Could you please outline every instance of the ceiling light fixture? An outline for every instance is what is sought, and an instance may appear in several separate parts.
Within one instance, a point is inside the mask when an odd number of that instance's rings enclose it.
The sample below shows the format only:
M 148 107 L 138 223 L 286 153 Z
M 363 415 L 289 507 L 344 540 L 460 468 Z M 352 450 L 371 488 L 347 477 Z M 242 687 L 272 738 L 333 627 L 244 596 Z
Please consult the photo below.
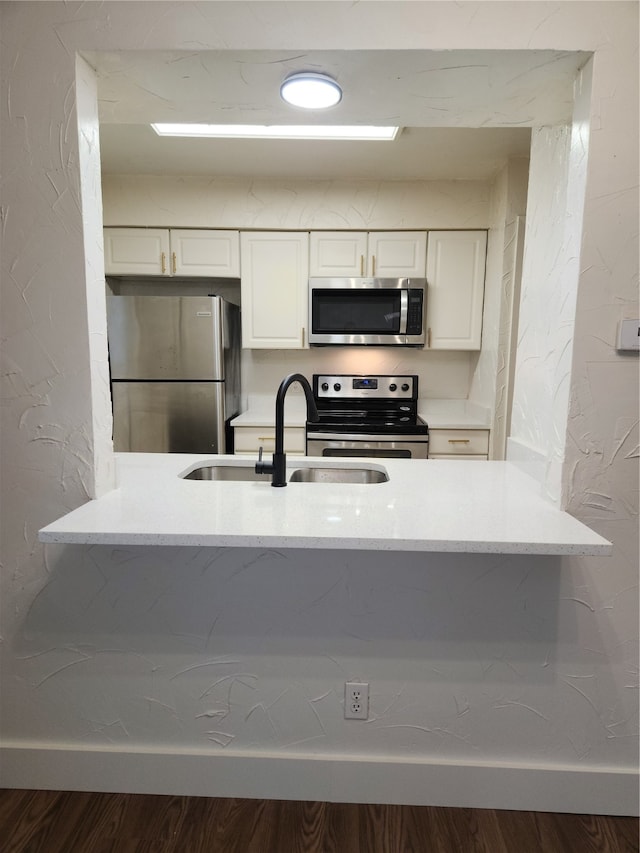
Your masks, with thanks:
M 158 135 L 170 136 L 224 138 L 242 138 L 316 140 L 320 139 L 329 140 L 392 141 L 397 135 L 399 128 L 394 126 L 333 125 L 236 125 L 156 123 L 151 125 Z
M 296 72 L 287 76 L 280 87 L 280 95 L 288 104 L 306 109 L 325 109 L 337 105 L 342 97 L 342 90 L 335 80 L 323 73 L 309 72 Z

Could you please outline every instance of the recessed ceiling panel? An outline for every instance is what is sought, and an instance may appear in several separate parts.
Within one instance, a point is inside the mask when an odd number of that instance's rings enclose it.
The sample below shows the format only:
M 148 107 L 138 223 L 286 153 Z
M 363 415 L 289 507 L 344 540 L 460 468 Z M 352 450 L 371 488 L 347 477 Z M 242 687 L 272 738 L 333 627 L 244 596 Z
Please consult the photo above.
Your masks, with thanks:
M 87 58 L 97 70 L 103 169 L 104 173 L 376 179 L 385 180 L 485 179 L 492 176 L 508 157 L 527 157 L 531 127 L 570 121 L 575 73 L 589 59 L 586 53 L 547 51 L 391 51 L 237 51 L 177 52 L 144 51 L 88 54 Z M 148 126 L 152 121 L 239 124 L 396 124 L 405 129 L 394 143 L 329 143 L 237 140 L 159 139 Z M 300 110 L 283 103 L 278 91 L 285 76 L 299 70 L 324 71 L 339 82 L 345 95 L 335 108 L 321 111 Z
M 528 128 L 494 128 L 480 129 L 458 128 L 405 128 L 394 142 L 320 142 L 308 141 L 176 138 L 160 137 L 148 126 L 107 124 L 101 126 L 100 139 L 103 174 L 138 174 L 191 176 L 383 180 L 484 180 L 492 178 L 508 158 L 529 156 L 530 132 Z

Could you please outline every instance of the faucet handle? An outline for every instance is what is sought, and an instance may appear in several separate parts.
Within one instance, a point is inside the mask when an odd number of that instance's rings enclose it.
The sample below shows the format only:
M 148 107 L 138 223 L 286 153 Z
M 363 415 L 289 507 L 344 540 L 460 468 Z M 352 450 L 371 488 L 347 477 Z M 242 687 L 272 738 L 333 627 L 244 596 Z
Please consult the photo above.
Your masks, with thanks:
M 263 446 L 260 446 L 258 452 L 258 460 L 255 465 L 255 472 L 259 474 L 267 474 L 272 473 L 273 469 L 273 463 L 268 463 L 263 461 Z

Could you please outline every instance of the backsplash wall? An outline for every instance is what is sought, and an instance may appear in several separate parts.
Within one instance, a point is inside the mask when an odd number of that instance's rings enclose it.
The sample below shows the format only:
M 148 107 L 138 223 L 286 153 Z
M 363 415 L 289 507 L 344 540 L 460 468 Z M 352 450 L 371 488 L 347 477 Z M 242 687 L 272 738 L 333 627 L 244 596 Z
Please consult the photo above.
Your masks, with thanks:
M 429 352 L 399 348 L 351 348 L 319 347 L 306 350 L 243 350 L 243 396 L 254 394 L 275 394 L 282 377 L 291 372 L 301 372 L 311 379 L 312 373 L 330 373 L 417 374 L 419 378 L 419 397 L 455 399 L 466 399 L 472 370 L 478 353 L 454 352 Z

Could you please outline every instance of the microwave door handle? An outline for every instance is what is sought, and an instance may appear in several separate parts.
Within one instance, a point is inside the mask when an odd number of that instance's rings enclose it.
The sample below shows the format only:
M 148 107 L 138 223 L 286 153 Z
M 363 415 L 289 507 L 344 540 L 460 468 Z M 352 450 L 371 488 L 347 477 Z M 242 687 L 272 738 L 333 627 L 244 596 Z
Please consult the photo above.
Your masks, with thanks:
M 399 334 L 406 335 L 407 331 L 408 305 L 408 292 L 405 288 L 400 291 L 400 323 Z

